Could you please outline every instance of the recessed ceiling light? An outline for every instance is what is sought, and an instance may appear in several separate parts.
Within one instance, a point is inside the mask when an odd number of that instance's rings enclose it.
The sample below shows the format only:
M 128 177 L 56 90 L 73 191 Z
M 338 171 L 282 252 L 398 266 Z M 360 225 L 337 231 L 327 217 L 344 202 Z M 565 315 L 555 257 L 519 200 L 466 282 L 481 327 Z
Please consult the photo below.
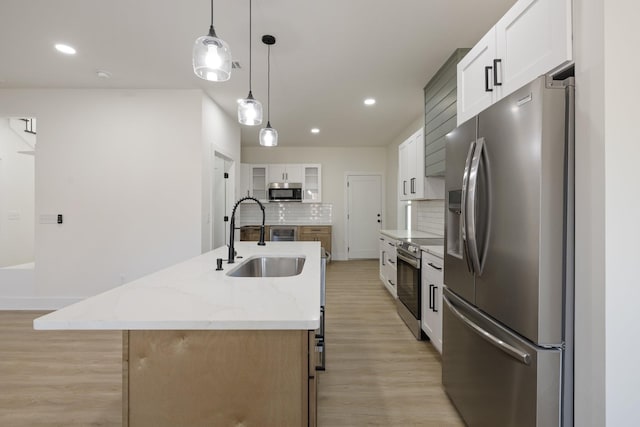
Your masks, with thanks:
M 311 133 L 316 134 L 320 132 L 320 129 L 318 128 L 312 128 L 311 131 Z
M 368 98 L 364 100 L 364 104 L 367 105 L 374 105 L 376 102 L 377 101 L 373 98 Z
M 68 45 L 59 43 L 55 45 L 56 50 L 60 52 L 68 55 L 72 55 L 76 54 L 76 49 Z
M 109 71 L 103 70 L 97 70 L 96 73 L 97 77 L 101 79 L 106 80 L 111 78 L 111 74 Z

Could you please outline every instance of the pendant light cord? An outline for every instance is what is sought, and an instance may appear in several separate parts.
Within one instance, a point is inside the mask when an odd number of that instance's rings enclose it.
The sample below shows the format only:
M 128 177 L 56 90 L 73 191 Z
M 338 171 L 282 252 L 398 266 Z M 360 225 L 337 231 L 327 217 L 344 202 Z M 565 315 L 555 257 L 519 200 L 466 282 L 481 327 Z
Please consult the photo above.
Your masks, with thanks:
M 210 10 L 211 16 L 210 26 L 209 33 L 208 35 L 211 37 L 217 37 L 213 24 L 213 0 L 211 0 L 211 6 Z
M 267 114 L 268 124 L 270 127 L 270 51 L 271 45 L 268 45 L 268 97 Z
M 249 62 L 249 92 L 251 95 L 252 89 L 252 0 L 249 0 L 249 51 L 250 55 Z

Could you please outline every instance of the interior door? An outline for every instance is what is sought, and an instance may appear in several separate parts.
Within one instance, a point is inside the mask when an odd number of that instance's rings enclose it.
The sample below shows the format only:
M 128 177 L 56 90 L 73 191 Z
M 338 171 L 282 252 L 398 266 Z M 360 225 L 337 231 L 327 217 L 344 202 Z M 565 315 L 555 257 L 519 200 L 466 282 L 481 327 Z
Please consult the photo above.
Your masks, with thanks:
M 347 182 L 347 257 L 351 259 L 378 258 L 379 242 L 378 238 L 382 220 L 381 184 L 382 180 L 380 175 L 347 175 Z
M 212 206 L 212 215 L 213 219 L 212 230 L 212 249 L 214 249 L 227 244 L 228 236 L 228 222 L 224 221 L 225 216 L 230 216 L 230 208 L 232 205 L 234 197 L 233 190 L 233 183 L 229 182 L 232 178 L 232 168 L 233 162 L 225 158 L 218 153 L 215 153 L 214 160 L 213 183 Z

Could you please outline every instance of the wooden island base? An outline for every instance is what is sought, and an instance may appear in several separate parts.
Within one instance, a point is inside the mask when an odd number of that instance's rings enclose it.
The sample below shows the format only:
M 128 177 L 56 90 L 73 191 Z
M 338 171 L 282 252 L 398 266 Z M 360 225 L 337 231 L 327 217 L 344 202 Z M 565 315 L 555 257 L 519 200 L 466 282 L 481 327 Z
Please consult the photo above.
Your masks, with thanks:
M 315 332 L 303 330 L 132 330 L 123 332 L 123 427 L 225 426 L 316 426 L 316 409 Z

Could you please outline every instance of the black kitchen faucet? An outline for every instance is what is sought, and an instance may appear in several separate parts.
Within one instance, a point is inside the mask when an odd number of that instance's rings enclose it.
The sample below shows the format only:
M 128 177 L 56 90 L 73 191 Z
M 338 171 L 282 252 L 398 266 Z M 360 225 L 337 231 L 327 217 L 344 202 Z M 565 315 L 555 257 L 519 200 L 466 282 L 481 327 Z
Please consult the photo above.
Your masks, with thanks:
M 237 201 L 233 208 L 230 222 L 229 245 L 228 259 L 227 261 L 229 265 L 235 262 L 234 236 L 235 228 L 235 215 L 237 207 L 243 202 L 248 200 L 252 200 L 256 202 L 260 207 L 262 211 L 262 222 L 260 230 L 260 236 L 259 240 L 257 244 L 260 246 L 264 246 L 265 244 L 264 238 L 265 218 L 265 208 L 263 204 L 257 199 L 253 197 L 243 197 Z

